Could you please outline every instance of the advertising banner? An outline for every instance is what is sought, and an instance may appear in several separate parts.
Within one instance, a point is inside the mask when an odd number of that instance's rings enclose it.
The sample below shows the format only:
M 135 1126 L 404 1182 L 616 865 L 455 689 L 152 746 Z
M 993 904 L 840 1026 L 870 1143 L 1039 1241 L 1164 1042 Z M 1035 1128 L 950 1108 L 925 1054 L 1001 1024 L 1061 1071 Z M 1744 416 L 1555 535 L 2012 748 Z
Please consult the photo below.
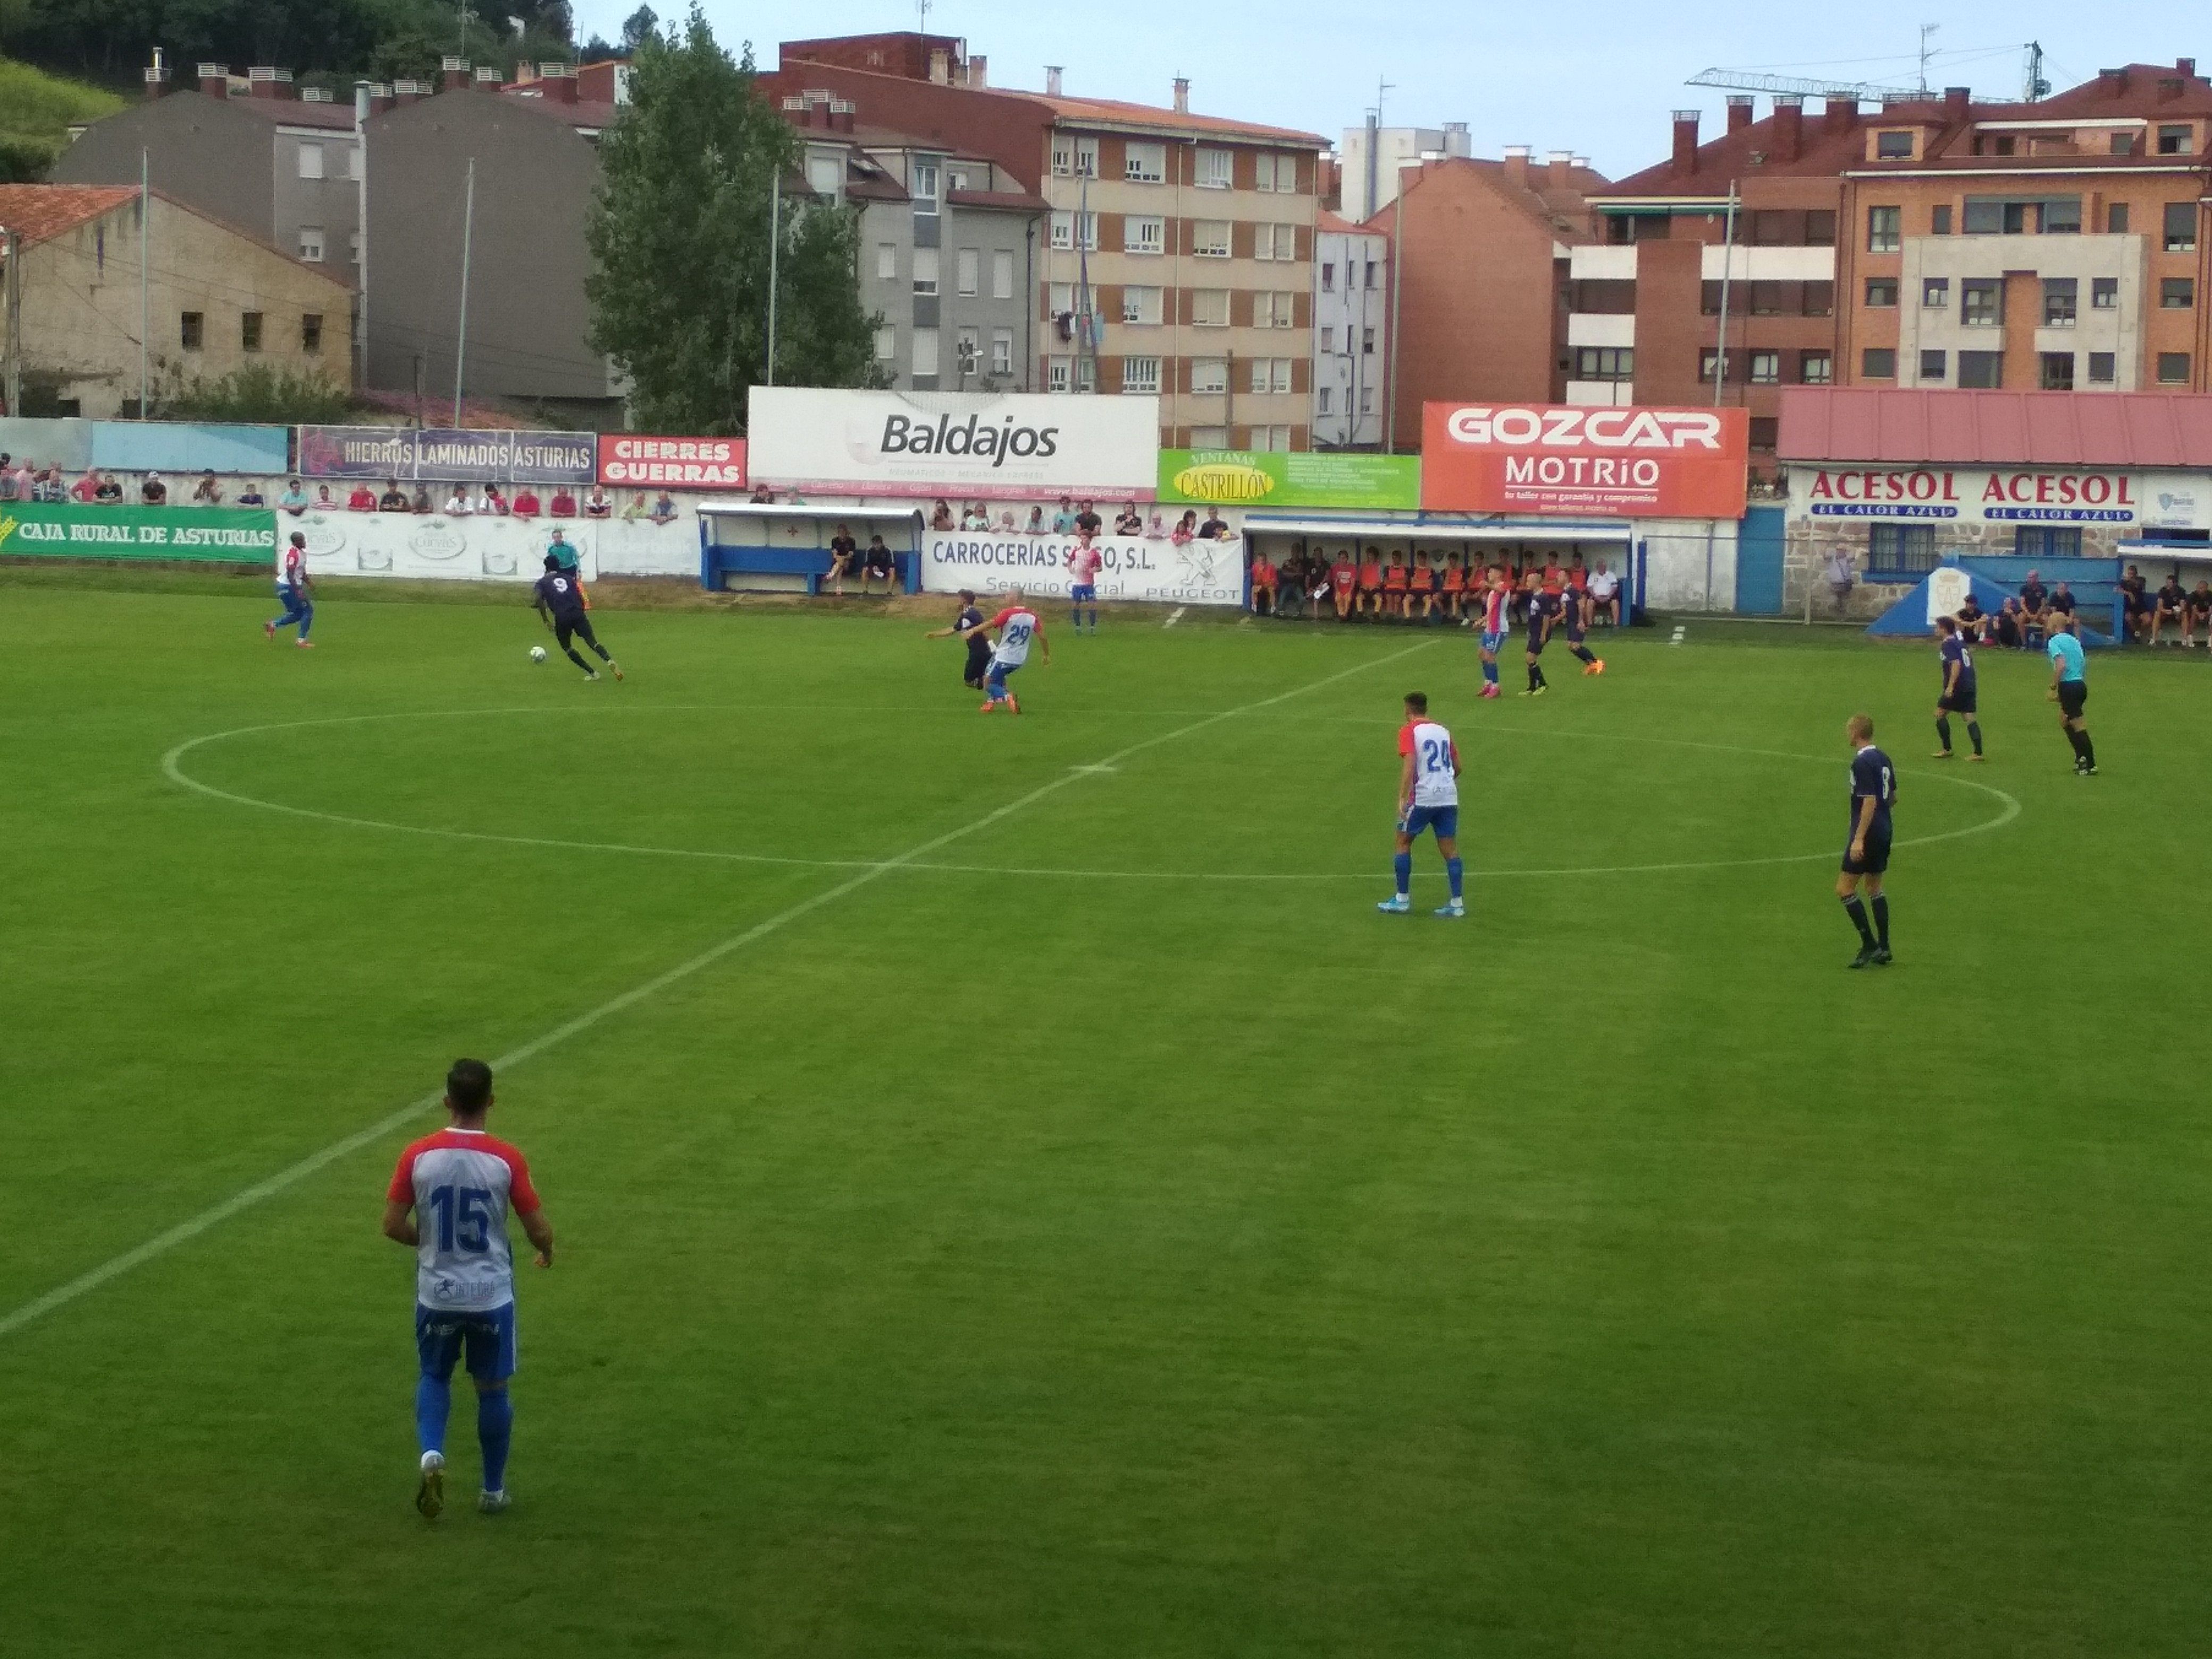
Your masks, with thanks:
M 597 472 L 597 440 L 592 433 L 305 426 L 300 428 L 299 473 L 307 477 L 451 482 L 522 482 L 589 485 Z
M 1042 500 L 1063 495 L 1108 502 L 1152 499 L 1157 483 L 1158 408 L 1156 397 L 921 392 L 753 387 L 750 395 L 748 465 L 752 480 L 810 493 L 931 498 Z
M 1748 418 L 1745 410 L 1425 404 L 1420 495 L 1425 510 L 1571 516 L 1741 519 L 1746 506 Z
M 271 510 L 179 507 L 100 506 L 65 503 L 0 502 L 0 556 L 232 562 L 272 561 L 276 544 L 276 514 Z
M 1420 459 L 1417 457 L 1356 453 L 1162 450 L 1158 460 L 1157 499 L 1164 503 L 1413 511 L 1420 507 Z
M 93 423 L 91 464 L 105 470 L 184 473 L 207 471 L 231 474 L 283 474 L 289 467 L 290 429 L 287 427 L 161 422 L 98 421 Z
M 697 577 L 700 560 L 696 513 L 688 501 L 674 520 L 663 524 L 647 520 L 519 520 L 511 517 L 311 511 L 301 516 L 283 515 L 283 530 L 298 529 L 306 535 L 311 574 L 531 583 L 544 574 L 544 560 L 556 535 L 577 550 L 579 565 L 586 580 L 612 574 Z
M 1095 539 L 1092 545 L 1103 557 L 1096 584 L 1100 599 L 1188 605 L 1239 605 L 1244 602 L 1246 580 L 1243 538 L 1194 541 L 1179 544 L 1166 539 L 1117 537 Z M 1073 583 L 1066 560 L 1077 544 L 1074 538 L 974 532 L 924 532 L 921 542 L 922 587 L 927 592 L 998 593 L 1018 586 L 1030 598 L 1065 599 Z
M 1793 509 L 1810 518 L 1947 521 L 1959 523 L 2106 525 L 2163 529 L 2212 529 L 2212 483 L 2197 474 L 2049 467 L 1999 469 L 1793 466 L 1790 477 Z
M 92 465 L 94 422 L 88 420 L 37 417 L 11 418 L 0 416 L 0 453 L 10 455 L 14 465 L 27 463 L 38 469 L 58 465 L 70 477 Z
M 746 485 L 747 443 L 744 439 L 650 436 L 626 433 L 599 434 L 597 447 L 598 481 L 611 487 L 656 489 L 744 489 Z

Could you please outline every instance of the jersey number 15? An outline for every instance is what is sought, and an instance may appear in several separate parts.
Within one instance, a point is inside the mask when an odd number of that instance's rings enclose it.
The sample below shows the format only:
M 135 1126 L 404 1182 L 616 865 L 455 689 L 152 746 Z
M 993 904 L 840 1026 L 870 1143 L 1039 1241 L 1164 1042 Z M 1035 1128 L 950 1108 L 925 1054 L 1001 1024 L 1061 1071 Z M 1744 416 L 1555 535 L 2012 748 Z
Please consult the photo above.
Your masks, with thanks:
M 491 1192 L 487 1188 L 441 1186 L 428 1194 L 427 1206 L 436 1212 L 437 1247 L 441 1253 L 483 1253 L 490 1249 L 489 1230 L 493 1216 Z

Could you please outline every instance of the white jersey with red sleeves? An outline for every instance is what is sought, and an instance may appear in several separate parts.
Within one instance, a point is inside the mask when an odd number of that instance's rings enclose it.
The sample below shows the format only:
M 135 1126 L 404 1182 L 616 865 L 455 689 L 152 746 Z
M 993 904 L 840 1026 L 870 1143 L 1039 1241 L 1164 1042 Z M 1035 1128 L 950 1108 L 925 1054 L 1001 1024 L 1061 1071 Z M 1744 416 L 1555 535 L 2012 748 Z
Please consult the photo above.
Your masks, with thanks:
M 288 541 L 281 545 L 276 556 L 276 580 L 280 586 L 300 586 L 307 574 L 304 550 Z
M 1413 805 L 1419 806 L 1455 806 L 1458 805 L 1457 775 L 1459 762 L 1455 745 L 1447 727 L 1426 719 L 1409 720 L 1399 732 L 1399 753 L 1413 758 Z
M 986 626 L 998 631 L 999 637 L 993 655 L 996 662 L 1012 667 L 1025 663 L 1031 641 L 1042 626 L 1036 614 L 1024 605 L 1012 605 L 1001 610 Z
M 1066 562 L 1074 586 L 1091 586 L 1095 584 L 1097 574 L 1103 564 L 1103 556 L 1099 550 L 1088 545 L 1079 545 L 1068 553 Z
M 1492 586 L 1486 594 L 1484 601 L 1484 617 L 1481 631 L 1495 635 L 1505 633 L 1509 624 L 1507 608 L 1510 591 L 1502 586 Z
M 518 1149 L 484 1133 L 449 1127 L 409 1145 L 401 1156 L 386 1196 L 392 1201 L 413 1204 L 419 1233 L 417 1298 L 427 1308 L 486 1312 L 504 1306 L 514 1299 L 513 1261 L 507 1236 L 508 1210 L 527 1215 L 540 1207 L 526 1162 Z

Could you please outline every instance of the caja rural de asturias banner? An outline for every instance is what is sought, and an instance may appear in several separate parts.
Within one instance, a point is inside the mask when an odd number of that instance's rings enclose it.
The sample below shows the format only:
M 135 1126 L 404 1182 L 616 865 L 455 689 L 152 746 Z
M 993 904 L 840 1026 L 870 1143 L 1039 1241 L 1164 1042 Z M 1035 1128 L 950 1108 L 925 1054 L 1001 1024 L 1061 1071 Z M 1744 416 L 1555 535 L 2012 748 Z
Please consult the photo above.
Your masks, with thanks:
M 1425 405 L 1420 505 L 1426 510 L 1547 515 L 1741 519 L 1746 506 L 1748 418 L 1745 410 L 1429 404 Z
M 272 560 L 276 544 L 276 514 L 271 509 L 63 503 L 0 502 L 0 556 L 248 562 Z
M 1237 605 L 1244 603 L 1246 580 L 1242 539 L 1195 540 L 1181 545 L 1165 539 L 1115 537 L 1092 543 L 1103 559 L 1095 583 L 1101 599 L 1211 605 Z M 1073 583 L 1066 562 L 1078 543 L 1073 536 L 1041 536 L 975 532 L 925 532 L 921 543 L 922 587 L 927 592 L 946 593 L 968 589 L 993 595 L 1018 586 L 1029 598 L 1065 599 Z

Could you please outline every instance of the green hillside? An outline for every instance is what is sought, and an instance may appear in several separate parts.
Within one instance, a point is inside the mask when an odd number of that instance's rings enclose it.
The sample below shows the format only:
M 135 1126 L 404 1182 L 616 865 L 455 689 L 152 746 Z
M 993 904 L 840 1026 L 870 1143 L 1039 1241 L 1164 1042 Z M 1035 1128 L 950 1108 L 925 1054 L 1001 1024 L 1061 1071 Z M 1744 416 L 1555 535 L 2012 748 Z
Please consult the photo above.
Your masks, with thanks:
M 123 100 L 112 92 L 0 58 L 0 183 L 40 180 L 68 141 L 69 126 L 96 119 L 119 110 Z

